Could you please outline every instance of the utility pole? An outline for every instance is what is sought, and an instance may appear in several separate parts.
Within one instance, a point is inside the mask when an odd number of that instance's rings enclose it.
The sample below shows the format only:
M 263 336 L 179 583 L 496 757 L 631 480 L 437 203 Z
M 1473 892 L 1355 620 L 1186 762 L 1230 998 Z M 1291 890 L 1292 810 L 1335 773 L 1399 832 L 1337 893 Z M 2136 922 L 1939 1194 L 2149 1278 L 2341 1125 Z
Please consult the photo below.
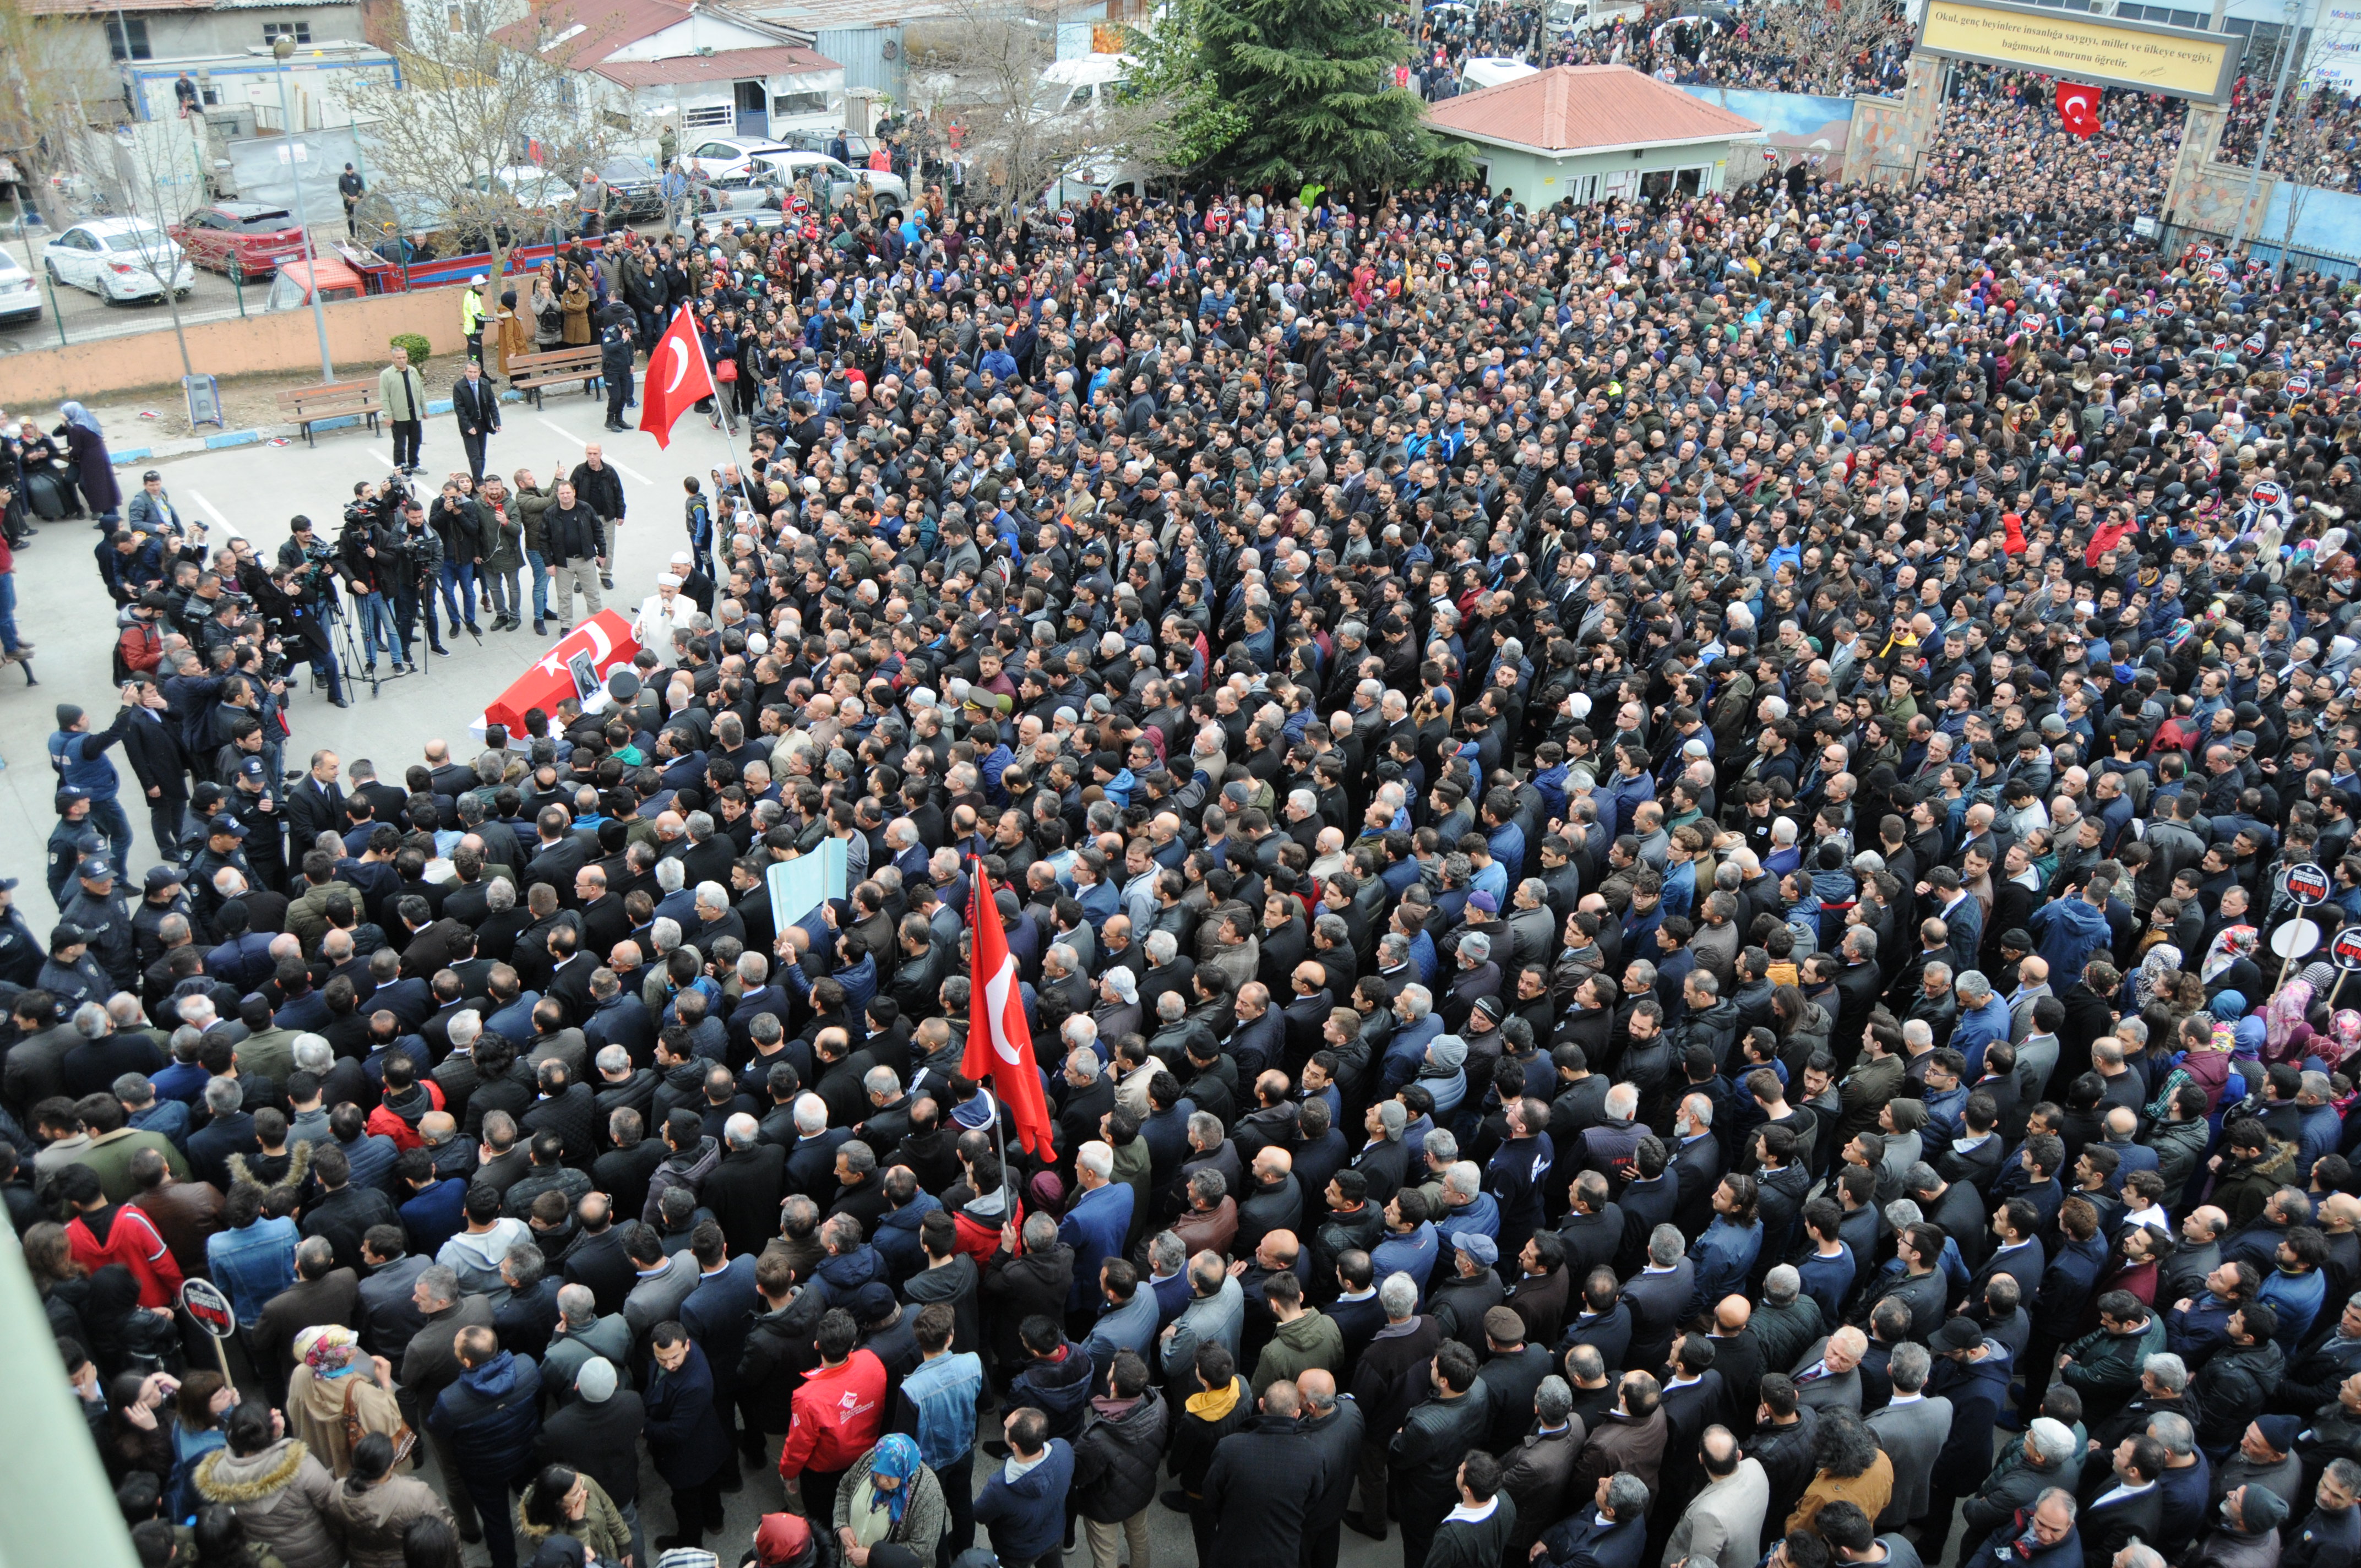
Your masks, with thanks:
M 295 156 L 300 148 L 297 126 L 293 126 L 287 84 L 290 60 L 295 47 L 292 37 L 283 32 L 273 41 L 272 51 L 280 67 L 278 83 L 282 111 L 282 132 L 288 137 L 289 169 L 295 191 L 297 216 L 304 236 L 304 255 L 310 272 L 309 296 L 314 323 L 324 382 L 334 382 L 335 377 L 321 299 L 322 287 L 317 269 L 317 255 L 309 223 L 300 166 Z
M 2252 164 L 2235 229 L 2227 247 L 2235 255 L 2248 240 L 2250 221 L 2256 219 L 2254 206 L 2275 127 L 2295 59 L 2300 34 L 2297 25 L 2301 0 L 2289 0 L 2286 14 L 2286 36 L 2281 39 L 2279 71 Z

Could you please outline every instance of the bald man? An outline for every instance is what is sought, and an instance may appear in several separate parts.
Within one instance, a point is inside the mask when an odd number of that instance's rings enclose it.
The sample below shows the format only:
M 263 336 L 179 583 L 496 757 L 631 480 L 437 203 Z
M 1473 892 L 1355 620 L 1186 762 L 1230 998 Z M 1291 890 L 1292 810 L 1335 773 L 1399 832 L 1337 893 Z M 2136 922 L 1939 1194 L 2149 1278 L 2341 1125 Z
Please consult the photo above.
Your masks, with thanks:
M 1709 1336 L 1715 1354 L 1712 1367 L 1722 1374 L 1726 1409 L 1737 1416 L 1732 1424 L 1741 1439 L 1752 1435 L 1758 1401 L 1757 1388 L 1765 1366 L 1761 1347 L 1751 1328 L 1752 1303 L 1745 1295 L 1730 1294 L 1715 1306 Z
M 1327 1467 L 1327 1480 L 1307 1511 L 1303 1528 L 1302 1568 L 1336 1568 L 1342 1523 L 1349 1504 L 1366 1420 L 1357 1401 L 1339 1398 L 1334 1376 L 1328 1370 L 1312 1367 L 1294 1380 L 1302 1406 L 1297 1435 L 1319 1454 Z

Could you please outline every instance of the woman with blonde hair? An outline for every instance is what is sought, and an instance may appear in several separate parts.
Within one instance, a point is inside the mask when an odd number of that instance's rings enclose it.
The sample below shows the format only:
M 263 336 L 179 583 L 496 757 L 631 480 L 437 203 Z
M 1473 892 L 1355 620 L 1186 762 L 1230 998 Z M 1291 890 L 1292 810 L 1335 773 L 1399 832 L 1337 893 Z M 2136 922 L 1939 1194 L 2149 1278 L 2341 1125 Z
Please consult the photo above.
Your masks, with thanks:
M 407 1431 L 395 1394 L 390 1365 L 384 1358 L 363 1354 L 354 1331 L 342 1325 L 321 1325 L 298 1333 L 293 1347 L 297 1364 L 291 1377 L 285 1407 L 288 1431 L 304 1442 L 315 1457 L 340 1479 L 350 1472 L 352 1446 L 362 1435 L 374 1432 L 393 1438 Z

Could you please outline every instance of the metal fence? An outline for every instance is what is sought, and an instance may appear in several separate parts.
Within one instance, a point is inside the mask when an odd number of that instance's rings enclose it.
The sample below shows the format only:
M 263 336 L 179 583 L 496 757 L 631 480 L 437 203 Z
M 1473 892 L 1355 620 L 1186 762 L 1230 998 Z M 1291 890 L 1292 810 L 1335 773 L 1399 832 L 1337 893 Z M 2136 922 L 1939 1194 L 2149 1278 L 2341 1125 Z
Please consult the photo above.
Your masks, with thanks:
M 2296 269 L 2348 279 L 2361 278 L 2361 258 L 2310 248 L 2300 244 L 2289 247 L 2286 253 Z M 2167 257 L 2176 257 L 2191 245 L 2204 243 L 2213 245 L 2217 254 L 2227 256 L 2232 247 L 2230 235 L 2182 224 L 2166 224 L 2161 230 L 2161 247 Z M 2258 235 L 2248 239 L 2245 253 L 2268 266 L 2278 266 L 2282 253 L 2278 237 Z

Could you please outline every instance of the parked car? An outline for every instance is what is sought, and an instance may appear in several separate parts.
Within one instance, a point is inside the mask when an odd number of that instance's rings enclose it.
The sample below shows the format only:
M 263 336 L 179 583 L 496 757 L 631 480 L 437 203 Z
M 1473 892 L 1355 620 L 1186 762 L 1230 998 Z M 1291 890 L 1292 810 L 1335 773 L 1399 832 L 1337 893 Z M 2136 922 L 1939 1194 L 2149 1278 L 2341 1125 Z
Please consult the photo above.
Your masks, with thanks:
M 0 250 L 0 321 L 16 322 L 37 320 L 41 316 L 42 304 L 38 282 L 12 255 Z
M 52 282 L 87 290 L 110 303 L 138 298 L 162 298 L 165 276 L 170 277 L 173 293 L 185 294 L 193 287 L 196 272 L 180 246 L 152 223 L 136 217 L 108 217 L 83 222 L 69 229 L 43 247 L 44 268 Z
M 306 244 L 302 227 L 287 210 L 260 203 L 225 202 L 196 210 L 168 232 L 195 265 L 236 277 L 260 278 L 272 273 L 280 262 L 303 256 Z
M 611 212 L 619 201 L 626 221 L 643 222 L 662 217 L 664 210 L 660 171 L 653 160 L 642 158 L 620 157 L 607 160 L 598 167 L 598 174 L 612 194 L 608 206 Z
M 679 158 L 685 172 L 709 180 L 720 180 L 746 172 L 756 155 L 791 150 L 780 143 L 767 138 L 720 137 L 700 141 Z
M 535 166 L 506 166 L 487 176 L 478 176 L 469 183 L 474 190 L 488 192 L 496 187 L 510 194 L 522 206 L 529 210 L 571 209 L 578 197 L 575 187 L 561 177 Z
M 859 179 L 865 174 L 884 210 L 898 211 L 909 203 L 906 182 L 897 175 L 850 167 L 823 153 L 799 150 L 763 154 L 753 160 L 752 184 L 774 194 L 790 190 L 797 179 L 808 173 L 816 188 L 825 179 L 831 205 L 840 205 L 851 199 Z

